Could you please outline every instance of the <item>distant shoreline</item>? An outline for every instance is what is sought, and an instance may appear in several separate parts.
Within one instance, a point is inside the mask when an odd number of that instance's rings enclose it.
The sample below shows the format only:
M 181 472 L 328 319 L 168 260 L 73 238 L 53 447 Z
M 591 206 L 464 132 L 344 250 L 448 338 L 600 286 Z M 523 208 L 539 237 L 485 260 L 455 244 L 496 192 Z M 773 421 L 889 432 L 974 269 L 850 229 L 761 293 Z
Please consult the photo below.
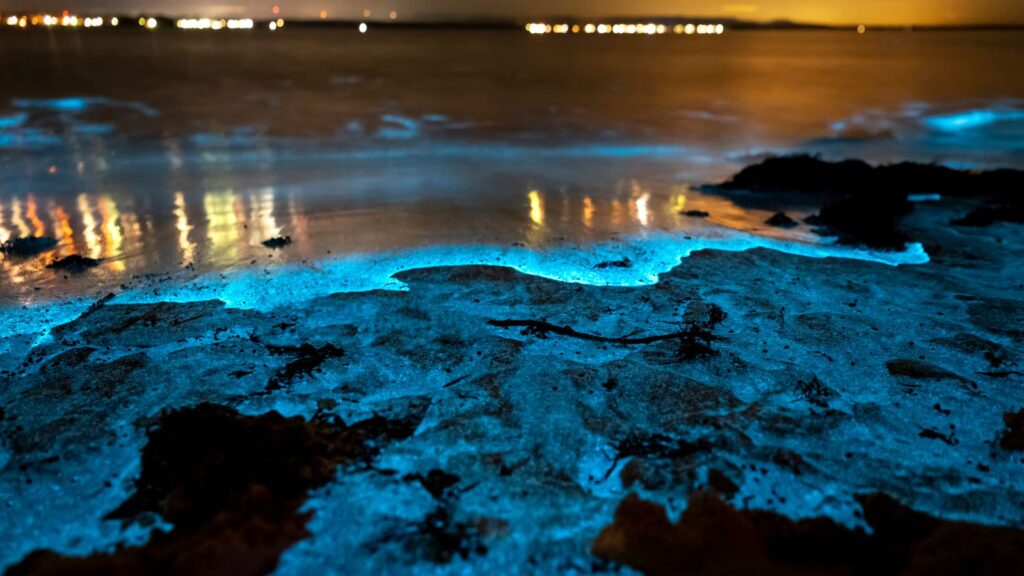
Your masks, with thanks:
M 639 24 L 651 23 L 671 27 L 680 24 L 723 24 L 728 31 L 817 31 L 856 32 L 861 24 L 834 25 L 781 21 L 768 22 L 764 23 L 726 18 L 646 17 L 619 17 L 581 18 L 562 16 L 532 18 L 524 20 L 491 19 L 404 21 L 395 21 L 375 19 L 351 19 L 323 20 L 314 18 L 306 19 L 284 19 L 288 28 L 354 28 L 364 23 L 373 28 L 383 29 L 520 30 L 529 22 L 539 22 L 578 25 L 606 23 Z M 1024 22 L 1012 24 L 979 23 L 956 25 L 880 25 L 864 24 L 868 32 L 910 32 L 1001 31 L 1024 31 Z M 135 30 L 143 27 L 134 24 L 140 15 L 106 14 L 103 19 L 109 22 L 111 18 L 118 18 L 121 23 L 118 30 Z M 193 16 L 161 16 L 145 15 L 156 20 L 160 29 L 174 28 L 179 19 Z M 277 18 L 253 19 L 255 30 L 265 29 Z M 35 25 L 26 29 L 4 26 L 0 22 L 0 30 L 24 31 L 32 29 L 50 29 Z M 0 11 L 0 17 L 25 14 L 20 11 Z M 586 35 L 581 32 L 568 35 Z M 54 25 L 53 29 L 62 28 Z

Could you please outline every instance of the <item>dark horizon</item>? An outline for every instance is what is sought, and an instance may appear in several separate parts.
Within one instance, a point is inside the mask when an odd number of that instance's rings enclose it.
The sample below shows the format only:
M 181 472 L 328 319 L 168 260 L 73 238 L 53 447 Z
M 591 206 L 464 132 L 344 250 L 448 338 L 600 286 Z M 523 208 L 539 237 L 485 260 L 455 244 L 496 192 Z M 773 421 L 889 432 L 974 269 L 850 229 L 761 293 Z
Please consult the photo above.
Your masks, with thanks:
M 396 28 L 446 27 L 461 28 L 519 28 L 531 22 L 578 24 L 593 23 L 652 23 L 663 24 L 690 23 L 720 23 L 733 30 L 802 30 L 845 31 L 857 29 L 860 25 L 855 23 L 831 23 L 785 19 L 765 21 L 751 20 L 722 16 L 652 15 L 585 17 L 561 15 L 536 16 L 519 18 L 481 15 L 421 17 L 415 20 L 395 20 L 368 18 L 340 18 L 294 17 L 285 19 L 291 26 L 320 27 L 354 26 L 364 22 L 377 26 Z M 870 24 L 866 27 L 874 31 L 1013 30 L 1024 29 L 1024 20 L 1007 22 L 979 21 L 944 24 Z M 193 13 L 179 13 L 113 10 L 104 12 L 98 11 L 70 12 L 80 16 L 118 17 L 122 19 L 122 28 L 132 28 L 131 23 L 141 15 L 172 23 L 178 19 L 200 17 Z M 0 16 L 43 14 L 47 11 L 24 9 L 0 9 Z M 262 17 L 242 15 L 261 25 L 279 19 L 271 16 Z

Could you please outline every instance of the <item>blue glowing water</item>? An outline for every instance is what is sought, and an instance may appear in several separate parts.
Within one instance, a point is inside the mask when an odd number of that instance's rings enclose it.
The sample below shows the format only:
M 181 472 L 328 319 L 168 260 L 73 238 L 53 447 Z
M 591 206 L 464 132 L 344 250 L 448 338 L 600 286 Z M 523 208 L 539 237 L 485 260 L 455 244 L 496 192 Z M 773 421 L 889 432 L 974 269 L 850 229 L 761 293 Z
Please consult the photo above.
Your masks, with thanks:
M 1000 123 L 1007 123 L 1024 121 L 1024 110 L 1002 109 L 977 109 L 952 114 L 932 116 L 924 119 L 925 125 L 944 132 L 959 132 L 965 130 L 972 130 Z

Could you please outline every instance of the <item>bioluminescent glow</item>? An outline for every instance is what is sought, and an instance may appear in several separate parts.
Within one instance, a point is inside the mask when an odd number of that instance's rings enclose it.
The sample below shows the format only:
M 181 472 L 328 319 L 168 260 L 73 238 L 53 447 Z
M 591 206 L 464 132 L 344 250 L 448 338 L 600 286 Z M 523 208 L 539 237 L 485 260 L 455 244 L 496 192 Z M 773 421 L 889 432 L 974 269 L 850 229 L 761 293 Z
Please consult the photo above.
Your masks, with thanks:
M 179 284 L 165 286 L 155 292 L 149 289 L 128 289 L 117 295 L 115 302 L 134 303 L 169 301 L 188 302 L 217 299 L 231 307 L 267 310 L 301 300 L 308 300 L 335 293 L 407 289 L 394 275 L 407 270 L 444 266 L 505 266 L 524 273 L 559 281 L 600 286 L 642 286 L 657 283 L 659 275 L 672 269 L 692 253 L 703 250 L 742 251 L 760 248 L 811 258 L 846 258 L 893 266 L 926 264 L 930 259 L 921 244 L 910 244 L 901 253 L 825 244 L 811 245 L 770 238 L 728 229 L 708 229 L 704 236 L 652 233 L 616 241 L 536 250 L 527 247 L 487 246 L 438 246 L 375 254 L 356 254 L 320 261 L 315 267 L 288 265 L 257 271 L 245 270 L 204 276 Z M 212 251 L 234 251 L 238 237 L 237 219 L 246 217 L 227 195 L 207 195 L 205 200 L 211 219 Z M 112 239 L 100 236 L 108 226 L 94 218 L 89 198 L 82 196 L 78 199 L 86 227 L 84 233 L 91 256 L 101 257 Z M 0 315 L 0 338 L 25 331 L 25 314 Z M 37 303 L 33 308 L 48 310 L 56 305 L 74 314 L 89 303 L 71 300 L 53 304 Z M 544 223 L 543 206 L 539 196 L 530 195 L 531 219 Z M 179 231 L 183 252 L 191 249 L 188 222 L 179 221 Z M 627 259 L 632 263 L 628 268 L 597 266 L 603 262 Z M 59 317 L 52 321 L 39 320 L 45 327 L 71 319 Z
M 1004 110 L 990 109 L 978 109 L 952 114 L 928 117 L 923 121 L 927 126 L 940 131 L 952 133 L 980 128 L 998 123 L 1024 121 L 1024 110 L 1018 110 L 1008 109 Z

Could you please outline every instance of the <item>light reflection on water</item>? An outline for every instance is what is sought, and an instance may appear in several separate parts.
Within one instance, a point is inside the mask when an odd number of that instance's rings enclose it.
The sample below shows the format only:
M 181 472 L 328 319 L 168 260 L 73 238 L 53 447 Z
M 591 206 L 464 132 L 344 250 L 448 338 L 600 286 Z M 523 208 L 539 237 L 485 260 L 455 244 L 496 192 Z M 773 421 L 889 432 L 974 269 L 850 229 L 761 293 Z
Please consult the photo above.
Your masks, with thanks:
M 485 243 L 520 245 L 537 249 L 568 242 L 601 240 L 651 230 L 694 234 L 722 226 L 795 241 L 813 241 L 806 229 L 783 231 L 762 225 L 771 213 L 738 207 L 727 199 L 701 194 L 684 185 L 664 185 L 633 180 L 615 186 L 611 193 L 573 194 L 560 187 L 527 186 L 518 196 L 510 195 L 484 214 L 473 208 L 442 202 L 426 207 L 363 206 L 319 211 L 303 194 L 270 186 L 248 189 L 223 189 L 173 192 L 169 204 L 120 206 L 111 193 L 80 193 L 72 199 L 52 198 L 41 210 L 35 194 L 0 196 L 0 241 L 28 235 L 55 237 L 57 248 L 36 258 L 9 258 L 2 261 L 3 301 L 25 301 L 83 286 L 115 286 L 135 275 L 178 271 L 191 264 L 200 272 L 301 260 L 332 254 L 393 250 L 437 244 L 455 244 L 490 234 Z M 68 278 L 45 268 L 47 264 L 75 253 L 103 260 L 100 269 Z M 279 252 L 262 248 L 261 241 L 280 235 L 291 235 L 295 244 Z M 688 217 L 679 213 L 684 208 L 712 213 L 707 220 Z M 498 222 L 519 222 L 502 227 Z
M 797 151 L 880 161 L 911 159 L 969 166 L 1024 166 L 1024 75 L 1005 73 L 1019 62 L 1021 32 L 849 36 L 808 33 L 728 34 L 712 45 L 589 41 L 557 49 L 518 34 L 376 34 L 356 41 L 324 32 L 282 37 L 280 44 L 162 34 L 131 42 L 120 35 L 0 37 L 6 65 L 0 68 L 0 240 L 33 234 L 54 236 L 59 247 L 38 258 L 0 263 L 0 304 L 111 288 L 142 274 L 203 272 L 438 245 L 524 246 L 536 250 L 667 232 L 696 236 L 720 226 L 800 242 L 817 242 L 805 227 L 785 232 L 764 226 L 769 212 L 742 209 L 723 199 L 701 195 L 685 184 L 720 180 L 765 152 Z M 100 268 L 68 278 L 44 268 L 52 259 L 72 254 L 106 259 Z M 278 234 L 291 236 L 295 244 L 277 252 L 259 243 Z M 60 75 L 34 65 L 39 53 L 63 62 Z M 708 220 L 681 215 L 686 209 L 709 212 Z

